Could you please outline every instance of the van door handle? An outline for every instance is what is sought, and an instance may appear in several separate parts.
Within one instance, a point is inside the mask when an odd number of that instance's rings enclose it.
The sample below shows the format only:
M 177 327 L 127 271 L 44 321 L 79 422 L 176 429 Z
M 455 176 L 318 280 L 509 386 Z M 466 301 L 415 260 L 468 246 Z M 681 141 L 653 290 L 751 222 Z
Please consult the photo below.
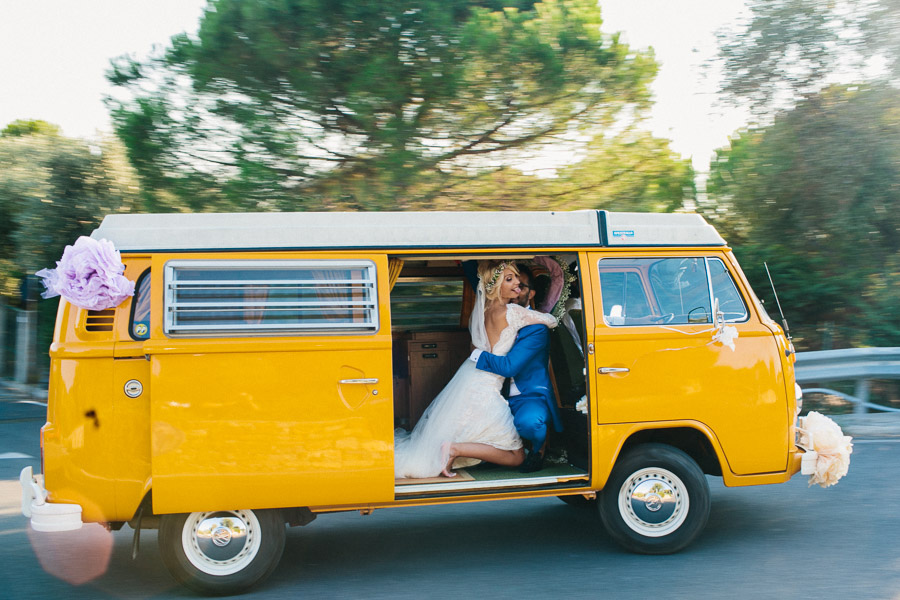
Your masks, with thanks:
M 598 373 L 602 374 L 621 373 L 625 373 L 630 372 L 630 368 L 603 367 L 598 368 Z
M 363 378 L 361 379 L 347 379 L 339 380 L 339 384 L 377 384 L 380 380 L 376 378 Z

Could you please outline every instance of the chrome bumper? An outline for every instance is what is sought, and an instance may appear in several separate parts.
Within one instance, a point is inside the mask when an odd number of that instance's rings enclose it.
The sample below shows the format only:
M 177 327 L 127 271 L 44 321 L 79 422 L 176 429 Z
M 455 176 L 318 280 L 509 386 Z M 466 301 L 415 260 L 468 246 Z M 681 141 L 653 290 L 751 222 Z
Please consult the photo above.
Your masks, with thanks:
M 57 532 L 77 530 L 82 526 L 81 516 L 82 510 L 81 506 L 73 504 L 46 503 L 48 494 L 41 480 L 33 475 L 32 468 L 28 466 L 21 471 L 19 480 L 22 490 L 22 512 L 24 516 L 30 517 L 32 527 L 35 531 L 44 532 Z

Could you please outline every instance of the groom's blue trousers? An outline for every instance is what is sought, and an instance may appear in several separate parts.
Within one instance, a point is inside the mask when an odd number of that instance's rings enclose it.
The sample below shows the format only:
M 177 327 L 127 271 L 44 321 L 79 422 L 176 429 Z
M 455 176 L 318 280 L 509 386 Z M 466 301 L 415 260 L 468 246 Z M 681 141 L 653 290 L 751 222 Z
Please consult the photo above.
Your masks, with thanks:
M 548 428 L 552 421 L 546 398 L 538 394 L 523 393 L 509 398 L 509 405 L 513 414 L 515 426 L 521 437 L 531 442 L 533 451 L 540 451 L 547 438 Z

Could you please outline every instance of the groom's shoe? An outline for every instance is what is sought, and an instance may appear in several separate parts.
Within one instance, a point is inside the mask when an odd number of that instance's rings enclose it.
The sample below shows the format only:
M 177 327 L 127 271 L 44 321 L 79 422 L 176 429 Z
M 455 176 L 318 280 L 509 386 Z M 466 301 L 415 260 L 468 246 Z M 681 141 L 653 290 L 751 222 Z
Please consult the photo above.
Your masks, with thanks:
M 525 473 L 529 473 L 536 472 L 542 469 L 543 463 L 543 455 L 539 452 L 533 451 L 528 454 L 525 460 L 521 465 L 518 472 Z

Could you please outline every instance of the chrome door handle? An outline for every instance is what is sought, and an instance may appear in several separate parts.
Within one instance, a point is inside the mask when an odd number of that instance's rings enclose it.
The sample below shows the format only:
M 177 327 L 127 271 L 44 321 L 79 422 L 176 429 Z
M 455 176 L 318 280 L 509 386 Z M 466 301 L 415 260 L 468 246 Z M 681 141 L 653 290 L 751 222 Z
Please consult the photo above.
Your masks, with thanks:
M 339 380 L 339 384 L 377 384 L 380 380 L 376 378 L 363 378 L 361 379 L 347 379 Z
M 626 373 L 630 371 L 630 368 L 602 367 L 598 367 L 598 373 L 602 374 L 621 373 Z

